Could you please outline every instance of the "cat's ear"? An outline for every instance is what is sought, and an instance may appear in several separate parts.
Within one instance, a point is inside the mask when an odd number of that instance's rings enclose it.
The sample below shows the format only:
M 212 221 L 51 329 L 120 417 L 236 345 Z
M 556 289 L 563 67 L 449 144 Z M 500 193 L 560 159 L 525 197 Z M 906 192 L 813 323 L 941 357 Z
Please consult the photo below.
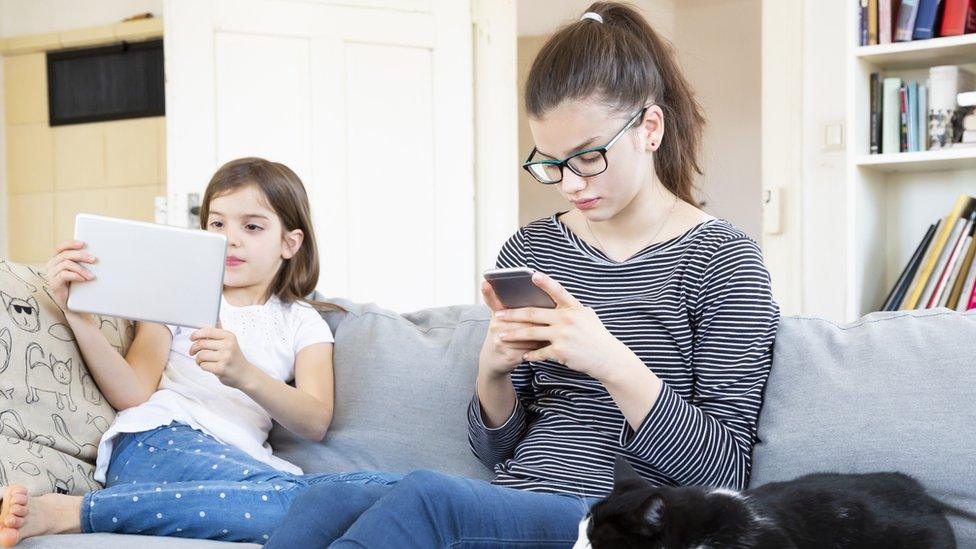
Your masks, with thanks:
M 32 305 L 34 311 L 39 311 L 39 309 L 36 298 L 32 295 L 27 301 L 28 304 Z
M 643 512 L 643 519 L 645 523 L 652 531 L 657 532 L 663 530 L 664 524 L 664 513 L 666 506 L 665 498 L 659 493 L 652 496 L 645 504 Z
M 0 292 L 0 298 L 2 298 L 3 304 L 5 309 L 8 309 L 13 298 L 5 293 L 1 291 Z
M 614 489 L 618 489 L 623 485 L 631 482 L 643 480 L 629 462 L 622 455 L 618 454 L 616 457 L 614 469 Z

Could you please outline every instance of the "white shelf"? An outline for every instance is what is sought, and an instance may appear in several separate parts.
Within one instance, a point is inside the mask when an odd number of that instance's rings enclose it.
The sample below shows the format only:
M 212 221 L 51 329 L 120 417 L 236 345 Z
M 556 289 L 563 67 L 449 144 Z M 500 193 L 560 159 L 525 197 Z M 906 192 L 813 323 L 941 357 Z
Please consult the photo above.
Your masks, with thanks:
M 870 46 L 857 46 L 855 41 L 859 35 L 859 21 L 855 10 L 850 10 L 848 17 L 849 41 L 846 126 L 848 135 L 846 165 L 845 277 L 843 282 L 846 303 L 845 314 L 847 320 L 854 320 L 879 307 L 930 223 L 948 213 L 959 193 L 976 194 L 976 180 L 971 175 L 976 168 L 976 147 L 956 147 L 943 150 L 870 155 L 870 81 L 872 73 L 908 73 L 905 78 L 920 79 L 933 65 L 976 65 L 976 34 Z
M 965 169 L 976 169 L 976 146 L 969 147 L 958 147 L 941 150 L 867 155 L 861 155 L 856 159 L 855 164 L 862 168 L 888 173 L 925 172 Z
M 976 62 L 976 33 L 964 35 L 869 46 L 855 47 L 855 57 L 869 63 L 882 70 L 920 69 L 938 65 L 970 64 Z

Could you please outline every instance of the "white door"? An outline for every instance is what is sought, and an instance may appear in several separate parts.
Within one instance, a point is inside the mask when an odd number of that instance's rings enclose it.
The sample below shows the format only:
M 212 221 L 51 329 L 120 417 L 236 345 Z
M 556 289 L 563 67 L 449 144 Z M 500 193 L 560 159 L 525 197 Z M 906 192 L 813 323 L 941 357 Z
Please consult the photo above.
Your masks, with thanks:
M 473 163 L 471 17 L 470 0 L 345 0 L 341 4 L 303 0 L 167 0 L 164 4 L 168 142 L 167 161 L 171 224 L 186 224 L 187 193 L 202 193 L 212 173 L 222 163 L 241 156 L 260 156 L 287 164 L 303 179 L 310 196 L 322 268 L 318 289 L 326 295 L 379 304 L 402 311 L 425 307 L 472 302 L 476 296 Z

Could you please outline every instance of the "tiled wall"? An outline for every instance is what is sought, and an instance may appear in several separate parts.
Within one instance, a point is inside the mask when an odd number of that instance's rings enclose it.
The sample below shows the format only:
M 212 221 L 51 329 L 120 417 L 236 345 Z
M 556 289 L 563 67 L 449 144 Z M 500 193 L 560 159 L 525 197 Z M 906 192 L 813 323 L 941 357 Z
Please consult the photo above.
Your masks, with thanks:
M 52 127 L 48 126 L 48 113 L 45 53 L 38 52 L 4 56 L 4 87 L 6 127 L 9 259 L 20 263 L 42 264 L 50 257 L 57 243 L 72 238 L 75 214 L 87 212 L 152 222 L 154 218 L 154 196 L 166 196 L 165 149 L 165 117 L 157 117 Z

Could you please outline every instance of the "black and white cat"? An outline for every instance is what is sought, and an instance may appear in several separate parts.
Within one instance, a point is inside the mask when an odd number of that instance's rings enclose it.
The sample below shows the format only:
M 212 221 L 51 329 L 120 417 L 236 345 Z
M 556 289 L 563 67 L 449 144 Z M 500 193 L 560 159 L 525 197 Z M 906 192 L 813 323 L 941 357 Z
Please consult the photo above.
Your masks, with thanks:
M 689 549 L 739 548 L 746 549 L 823 548 L 900 549 L 927 548 L 951 549 L 956 547 L 955 539 L 945 514 L 973 516 L 932 499 L 915 479 L 901 473 L 882 473 L 855 475 L 826 473 L 807 475 L 788 482 L 772 483 L 742 492 L 723 489 L 655 487 L 639 476 L 624 458 L 617 456 L 614 487 L 609 496 L 596 504 L 580 524 L 579 537 L 574 549 L 634 548 Z

